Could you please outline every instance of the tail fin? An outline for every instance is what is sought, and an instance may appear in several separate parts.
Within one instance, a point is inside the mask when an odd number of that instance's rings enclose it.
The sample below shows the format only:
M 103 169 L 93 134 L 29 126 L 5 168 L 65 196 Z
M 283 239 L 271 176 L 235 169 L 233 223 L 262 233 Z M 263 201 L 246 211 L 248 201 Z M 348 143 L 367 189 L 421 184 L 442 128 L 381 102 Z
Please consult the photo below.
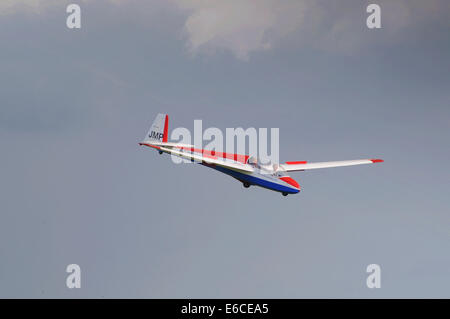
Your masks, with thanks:
M 168 126 L 169 118 L 167 114 L 163 114 L 159 113 L 156 117 L 154 121 L 143 142 L 167 142 L 168 140 Z

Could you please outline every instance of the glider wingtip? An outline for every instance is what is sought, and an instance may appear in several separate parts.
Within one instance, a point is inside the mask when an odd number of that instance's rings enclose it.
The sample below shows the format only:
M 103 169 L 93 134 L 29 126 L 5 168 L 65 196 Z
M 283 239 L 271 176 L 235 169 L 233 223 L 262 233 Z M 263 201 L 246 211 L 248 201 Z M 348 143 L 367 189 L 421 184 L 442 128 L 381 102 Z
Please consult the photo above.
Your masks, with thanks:
M 371 159 L 372 163 L 381 163 L 385 161 L 382 159 Z

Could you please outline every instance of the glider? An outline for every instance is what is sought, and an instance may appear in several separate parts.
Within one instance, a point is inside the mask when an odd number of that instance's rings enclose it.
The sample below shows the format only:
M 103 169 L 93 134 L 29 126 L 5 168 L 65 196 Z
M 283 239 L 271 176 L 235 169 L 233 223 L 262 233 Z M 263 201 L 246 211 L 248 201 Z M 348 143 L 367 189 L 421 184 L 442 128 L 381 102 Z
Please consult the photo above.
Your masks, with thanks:
M 305 161 L 289 161 L 282 164 L 277 164 L 265 165 L 261 164 L 257 158 L 252 156 L 201 149 L 196 148 L 192 145 L 168 142 L 168 132 L 169 118 L 167 114 L 158 114 L 144 140 L 138 145 L 154 148 L 161 154 L 166 153 L 190 160 L 214 169 L 231 176 L 243 183 L 243 187 L 247 188 L 254 185 L 282 193 L 282 195 L 294 194 L 299 192 L 301 188 L 297 181 L 289 176 L 287 172 L 300 171 L 304 171 L 314 169 L 379 163 L 384 161 L 380 159 L 367 159 L 321 162 L 310 163 Z

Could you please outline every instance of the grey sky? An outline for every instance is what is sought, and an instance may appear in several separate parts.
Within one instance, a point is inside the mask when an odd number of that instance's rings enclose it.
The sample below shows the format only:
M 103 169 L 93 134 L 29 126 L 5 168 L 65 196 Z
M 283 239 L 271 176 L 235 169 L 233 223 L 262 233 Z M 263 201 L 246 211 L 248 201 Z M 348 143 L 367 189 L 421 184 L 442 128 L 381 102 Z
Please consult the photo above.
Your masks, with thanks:
M 214 5 L 201 1 L 82 1 L 82 30 L 67 30 L 65 8 L 68 1 L 2 1 L 0 7 L 0 143 L 1 147 L 0 184 L 0 297 L 154 297 L 450 297 L 449 129 L 450 125 L 450 10 L 448 1 L 374 1 L 382 6 L 382 30 L 368 30 L 365 26 L 367 1 L 341 1 L 332 5 L 327 1 L 262 1 L 256 9 L 249 1 L 231 1 Z M 171 115 L 170 127 L 193 127 L 193 119 L 202 119 L 204 127 L 280 127 L 280 161 L 297 160 L 315 161 L 382 157 L 386 162 L 380 165 L 330 169 L 291 174 L 304 188 L 300 194 L 286 197 L 258 188 L 244 189 L 241 184 L 229 177 L 197 165 L 174 165 L 169 158 L 137 145 L 159 111 Z M 382 289 L 370 290 L 365 286 L 367 264 L 380 263 L 382 270 Z M 82 289 L 66 289 L 66 265 L 77 262 L 82 268 Z

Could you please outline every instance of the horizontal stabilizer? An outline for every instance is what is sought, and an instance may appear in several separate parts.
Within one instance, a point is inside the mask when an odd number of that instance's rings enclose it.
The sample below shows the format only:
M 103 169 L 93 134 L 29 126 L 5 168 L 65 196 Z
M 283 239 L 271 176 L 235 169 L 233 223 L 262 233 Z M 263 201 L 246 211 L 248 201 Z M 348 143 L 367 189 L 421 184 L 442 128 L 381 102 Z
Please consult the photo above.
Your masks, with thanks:
M 180 148 L 191 148 L 195 146 L 189 144 L 185 144 L 170 142 L 160 142 L 146 141 L 148 142 L 143 142 L 139 143 L 139 145 L 143 145 L 150 146 L 146 144 L 152 144 L 150 145 L 161 147 L 161 146 L 166 147 L 173 148 L 171 147 Z

